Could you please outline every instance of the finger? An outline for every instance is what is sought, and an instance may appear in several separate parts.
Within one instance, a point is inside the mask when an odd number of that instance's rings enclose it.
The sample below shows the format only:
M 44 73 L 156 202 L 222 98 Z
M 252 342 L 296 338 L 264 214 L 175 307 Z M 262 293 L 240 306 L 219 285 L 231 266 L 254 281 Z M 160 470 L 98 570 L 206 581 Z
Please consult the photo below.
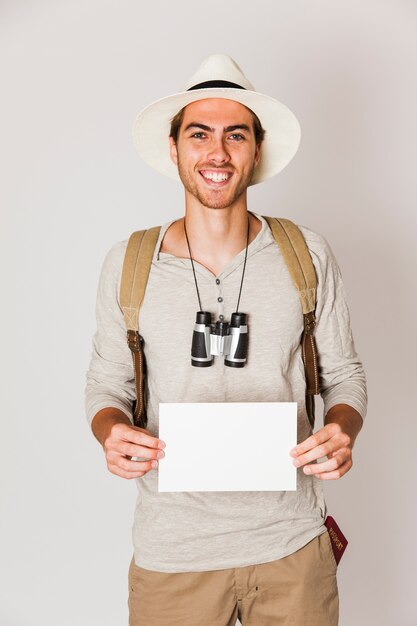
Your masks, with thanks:
M 295 457 L 317 446 L 334 437 L 340 438 L 340 445 L 349 445 L 350 441 L 350 438 L 342 432 L 339 424 L 335 423 L 327 424 L 305 440 L 296 446 L 290 451 L 290 455 Z
M 329 460 L 318 463 L 314 463 L 307 465 L 303 468 L 304 473 L 308 474 L 312 474 L 316 475 L 325 472 L 329 472 L 335 470 L 344 464 L 350 457 L 349 450 L 340 450 L 334 453 Z
M 143 428 L 143 430 L 136 427 L 127 426 L 127 428 L 123 428 L 124 424 L 119 424 L 114 427 L 115 428 L 118 426 L 122 426 L 117 432 L 120 439 L 124 441 L 138 445 L 142 445 L 151 448 L 161 449 L 166 447 L 165 442 L 156 437 L 149 434 Z
M 117 465 L 111 465 L 111 463 L 108 467 L 109 471 L 114 474 L 120 477 L 128 479 L 138 478 L 141 477 L 147 473 L 147 471 L 145 470 L 133 472 L 124 470 L 119 468 Z
M 289 453 L 293 456 L 297 456 L 306 452 L 316 447 L 321 444 L 330 439 L 332 435 L 327 426 L 322 428 L 302 442 L 293 448 Z
M 329 454 L 334 453 L 337 448 L 328 440 L 325 444 L 319 445 L 313 449 L 297 457 L 293 461 L 293 465 L 296 467 L 300 467 L 310 462 L 321 458 Z
M 337 469 L 333 471 L 328 472 L 324 472 L 316 475 L 317 478 L 324 480 L 333 480 L 341 478 L 345 474 L 349 471 L 353 464 L 351 459 L 349 459 L 344 463 Z
M 139 461 L 127 459 L 126 457 L 121 457 L 118 464 L 123 470 L 128 471 L 147 471 L 151 469 L 156 469 L 158 466 L 158 460 L 149 460 Z
M 146 459 L 156 459 L 165 457 L 165 452 L 160 449 L 151 448 L 140 445 L 136 445 L 122 442 L 117 448 L 116 451 L 128 457 L 142 457 Z
M 132 431 L 129 434 L 129 438 L 126 440 L 137 445 L 147 446 L 148 448 L 161 449 L 165 448 L 166 444 L 161 440 L 157 438 L 140 431 Z
M 107 458 L 109 464 L 116 466 L 125 471 L 135 472 L 142 471 L 148 471 L 151 469 L 158 467 L 158 460 L 149 460 L 137 461 L 129 459 L 122 455 L 109 454 Z

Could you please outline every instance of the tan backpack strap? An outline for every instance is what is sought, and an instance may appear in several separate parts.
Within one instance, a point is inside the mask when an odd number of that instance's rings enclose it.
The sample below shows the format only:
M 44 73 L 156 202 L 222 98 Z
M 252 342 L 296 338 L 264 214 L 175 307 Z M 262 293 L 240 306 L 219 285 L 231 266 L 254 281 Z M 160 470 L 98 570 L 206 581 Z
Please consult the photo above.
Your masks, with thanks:
M 127 329 L 139 331 L 139 311 L 144 297 L 151 264 L 155 247 L 160 231 L 160 226 L 145 230 L 133 232 L 129 239 L 125 254 L 122 272 L 120 291 L 120 303 L 123 311 Z
M 294 284 L 299 294 L 303 315 L 315 310 L 316 300 L 316 291 L 317 281 L 314 266 L 312 262 L 310 253 L 307 246 L 304 238 L 300 230 L 294 223 L 287 219 L 264 216 L 270 227 L 275 239 L 279 246 Z
M 160 226 L 146 230 L 136 231 L 129 238 L 125 254 L 122 272 L 120 290 L 120 303 L 123 311 L 127 332 L 127 341 L 132 354 L 136 393 L 136 400 L 134 404 L 133 419 L 135 425 L 145 428 L 147 423 L 145 396 L 146 364 L 143 349 L 144 338 L 139 334 L 139 312 L 143 301 L 155 247 L 160 231 Z
M 309 250 L 300 229 L 291 221 L 287 219 L 264 216 L 279 247 L 293 282 L 298 292 L 304 318 L 304 328 L 301 340 L 302 354 L 305 369 L 306 387 L 306 408 L 312 427 L 314 423 L 314 394 L 320 394 L 319 384 L 317 352 L 313 334 L 316 323 L 315 312 L 316 302 L 317 280 L 316 274 Z

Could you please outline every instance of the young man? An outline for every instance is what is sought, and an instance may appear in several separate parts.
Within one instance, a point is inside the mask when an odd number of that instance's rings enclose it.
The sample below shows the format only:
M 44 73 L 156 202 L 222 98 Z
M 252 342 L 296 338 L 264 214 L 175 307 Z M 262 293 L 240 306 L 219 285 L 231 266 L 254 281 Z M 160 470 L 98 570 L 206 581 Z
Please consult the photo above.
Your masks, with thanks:
M 315 335 L 320 365 L 320 384 L 324 405 L 324 426 L 314 434 L 306 411 L 305 379 L 300 342 L 304 322 L 299 300 L 281 254 L 264 217 L 247 209 L 247 188 L 281 171 L 298 149 L 300 134 L 296 117 L 280 103 L 255 91 L 231 57 L 213 54 L 202 65 L 182 92 L 155 102 L 140 113 L 135 122 L 135 143 L 142 157 L 159 171 L 180 179 L 185 189 L 185 216 L 161 226 L 139 319 L 147 365 L 147 429 L 133 426 L 132 406 L 135 396 L 133 369 L 119 297 L 120 277 L 127 241 L 117 242 L 107 254 L 100 277 L 97 299 L 97 326 L 86 386 L 86 413 L 94 435 L 102 445 L 109 471 L 125 479 L 135 478 L 139 490 L 133 530 L 134 552 L 129 570 L 130 626 L 169 624 L 231 626 L 235 623 L 265 625 L 335 626 L 338 622 L 337 566 L 325 524 L 326 508 L 321 481 L 341 478 L 352 466 L 352 449 L 366 413 L 367 396 L 364 371 L 353 342 L 345 294 L 337 262 L 324 238 L 306 227 L 300 227 L 312 256 L 318 280 Z M 158 438 L 158 402 L 219 402 L 294 401 L 298 403 L 297 447 L 291 452 L 297 469 L 297 491 L 227 492 L 158 492 L 158 463 L 163 463 L 165 443 Z M 243 367 L 226 367 L 223 358 L 216 357 L 211 367 L 192 367 L 189 357 L 196 310 L 211 310 L 220 321 L 230 319 L 238 300 L 249 318 L 250 329 L 247 361 Z M 262 446 L 268 435 L 253 424 L 253 446 Z M 221 439 L 222 423 L 212 423 Z M 193 446 L 204 447 L 204 441 L 195 440 Z M 279 217 L 279 207 L 270 211 Z

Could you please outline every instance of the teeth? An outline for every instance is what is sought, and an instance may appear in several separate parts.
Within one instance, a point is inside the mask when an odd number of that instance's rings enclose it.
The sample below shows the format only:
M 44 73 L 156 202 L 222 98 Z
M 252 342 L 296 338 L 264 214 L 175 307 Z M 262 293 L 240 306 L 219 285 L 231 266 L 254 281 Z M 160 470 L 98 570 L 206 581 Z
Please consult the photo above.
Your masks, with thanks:
M 201 172 L 203 176 L 207 179 L 212 180 L 215 182 L 220 182 L 225 180 L 229 178 L 229 173 L 223 173 L 205 172 Z

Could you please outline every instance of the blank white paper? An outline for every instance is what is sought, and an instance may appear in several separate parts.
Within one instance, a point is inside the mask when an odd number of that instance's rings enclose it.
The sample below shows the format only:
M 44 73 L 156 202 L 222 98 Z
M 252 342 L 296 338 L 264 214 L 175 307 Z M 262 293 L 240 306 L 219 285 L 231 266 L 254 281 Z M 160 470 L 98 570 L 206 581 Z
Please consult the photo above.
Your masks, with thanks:
M 158 483 L 159 492 L 199 491 L 295 491 L 297 471 L 289 454 L 290 450 L 297 445 L 297 402 L 290 402 L 214 403 L 159 403 L 159 436 L 166 444 L 165 457 L 159 460 Z

